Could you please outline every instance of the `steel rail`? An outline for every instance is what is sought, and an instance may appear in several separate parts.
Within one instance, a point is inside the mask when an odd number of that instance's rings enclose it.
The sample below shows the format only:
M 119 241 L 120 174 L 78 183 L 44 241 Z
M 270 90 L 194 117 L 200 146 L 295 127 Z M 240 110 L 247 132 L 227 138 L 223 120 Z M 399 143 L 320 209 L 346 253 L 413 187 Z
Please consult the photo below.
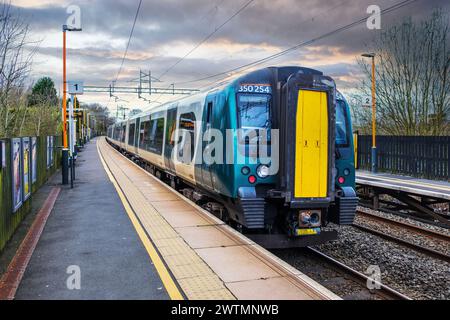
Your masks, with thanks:
M 371 281 L 375 283 L 380 289 L 373 289 L 380 295 L 385 298 L 393 300 L 413 300 L 413 299 L 384 284 L 379 282 L 360 272 L 329 256 L 318 250 L 310 247 L 306 248 L 315 255 L 319 257 L 349 274 L 357 279 L 361 282 L 367 283 L 367 281 Z
M 422 227 L 406 222 L 402 222 L 377 215 L 357 210 L 357 214 L 366 218 L 379 221 L 385 223 L 386 223 L 407 229 L 436 239 L 450 242 L 450 236 L 439 232 Z

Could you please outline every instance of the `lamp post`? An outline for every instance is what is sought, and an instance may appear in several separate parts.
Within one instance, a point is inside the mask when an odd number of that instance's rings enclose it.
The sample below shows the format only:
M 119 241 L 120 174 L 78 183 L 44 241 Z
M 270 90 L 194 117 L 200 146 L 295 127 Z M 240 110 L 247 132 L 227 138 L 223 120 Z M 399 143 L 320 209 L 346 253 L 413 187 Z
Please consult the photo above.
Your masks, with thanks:
M 82 31 L 82 28 L 70 28 L 66 25 L 63 25 L 62 32 L 63 30 L 63 103 L 62 107 L 63 125 L 63 138 L 62 161 L 62 184 L 66 186 L 69 182 L 69 151 L 68 146 L 67 123 L 67 101 L 66 96 L 67 90 L 66 67 L 66 31 Z
M 371 58 L 372 60 L 372 84 L 371 88 L 372 96 L 372 150 L 371 155 L 372 153 L 371 162 L 371 168 L 373 173 L 377 173 L 377 158 L 376 135 L 376 94 L 375 67 L 375 53 L 365 53 L 361 55 L 367 58 Z

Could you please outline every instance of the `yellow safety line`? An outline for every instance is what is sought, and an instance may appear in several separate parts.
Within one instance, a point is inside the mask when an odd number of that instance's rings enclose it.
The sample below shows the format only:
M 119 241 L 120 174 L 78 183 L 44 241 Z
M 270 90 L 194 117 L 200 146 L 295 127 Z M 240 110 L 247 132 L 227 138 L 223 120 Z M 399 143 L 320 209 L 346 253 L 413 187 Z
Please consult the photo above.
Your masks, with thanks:
M 107 165 L 100 151 L 98 141 L 97 144 L 97 150 L 104 168 L 109 178 L 113 184 L 132 223 L 141 240 L 163 283 L 163 284 L 172 300 L 184 300 L 183 296 L 171 276 L 165 265 L 161 259 L 152 243 L 141 225 L 129 203 Z
M 366 177 L 367 178 L 383 180 L 389 180 L 394 181 L 392 182 L 398 181 L 402 183 L 407 184 L 418 186 L 434 188 L 434 189 L 446 191 L 450 191 L 450 187 L 448 187 L 438 184 L 433 184 L 425 182 L 415 182 L 397 178 L 382 176 L 366 175 L 368 174 L 357 173 L 356 177 L 358 178 L 358 176 L 362 178 Z

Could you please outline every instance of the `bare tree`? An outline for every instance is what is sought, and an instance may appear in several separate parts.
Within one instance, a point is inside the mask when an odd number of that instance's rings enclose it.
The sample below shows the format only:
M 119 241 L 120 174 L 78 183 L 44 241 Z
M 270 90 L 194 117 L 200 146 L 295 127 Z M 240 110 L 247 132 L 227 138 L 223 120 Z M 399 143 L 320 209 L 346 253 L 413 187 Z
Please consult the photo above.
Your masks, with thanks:
M 24 85 L 30 70 L 31 60 L 36 49 L 26 47 L 32 43 L 28 40 L 29 26 L 17 10 L 14 9 L 9 2 L 3 1 L 0 5 L 0 136 L 8 136 L 20 130 L 23 126 L 27 104 L 20 100 L 25 90 Z
M 421 22 L 414 22 L 410 19 L 381 33 L 380 37 L 374 44 L 377 64 L 376 71 L 377 125 L 381 133 L 393 135 L 446 135 L 450 134 L 449 118 L 450 114 L 450 75 L 449 16 L 438 9 L 428 19 Z M 370 65 L 362 59 L 358 61 L 366 77 L 361 88 L 363 94 L 370 95 L 371 72 Z M 360 119 L 366 122 L 365 126 L 370 126 L 369 109 L 358 110 Z

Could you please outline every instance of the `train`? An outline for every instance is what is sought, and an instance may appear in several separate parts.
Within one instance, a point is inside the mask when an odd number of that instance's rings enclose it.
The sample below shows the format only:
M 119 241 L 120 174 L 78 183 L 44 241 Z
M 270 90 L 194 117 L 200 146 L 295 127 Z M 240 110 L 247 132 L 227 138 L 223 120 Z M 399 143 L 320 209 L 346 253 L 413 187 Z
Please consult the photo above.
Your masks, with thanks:
M 198 93 L 164 104 L 110 126 L 107 133 L 107 142 L 188 198 L 247 235 L 256 242 L 268 248 L 301 247 L 323 243 L 337 238 L 337 231 L 329 226 L 330 221 L 338 225 L 351 224 L 354 220 L 358 199 L 355 192 L 355 172 L 351 117 L 348 103 L 336 87 L 334 80 L 318 70 L 297 66 L 262 68 Z

